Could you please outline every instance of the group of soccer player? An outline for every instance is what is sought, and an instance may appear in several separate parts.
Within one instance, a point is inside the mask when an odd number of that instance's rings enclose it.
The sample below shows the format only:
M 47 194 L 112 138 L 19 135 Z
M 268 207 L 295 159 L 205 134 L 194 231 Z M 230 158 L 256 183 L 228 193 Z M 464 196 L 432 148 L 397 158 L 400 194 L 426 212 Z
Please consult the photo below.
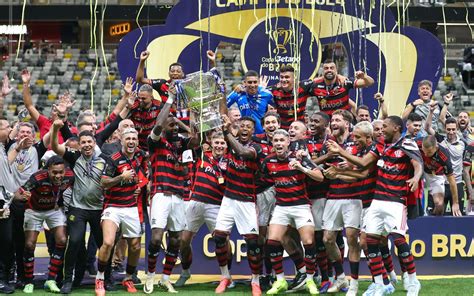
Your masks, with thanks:
M 132 77 L 125 81 L 123 96 L 105 121 L 97 124 L 93 110 L 80 111 L 75 127 L 67 118 L 74 103 L 73 98 L 66 92 L 53 107 L 49 118 L 41 114 L 32 102 L 29 83 L 32 75 L 26 70 L 21 73 L 24 103 L 32 121 L 38 126 L 41 140 L 35 143 L 35 127 L 30 123 L 19 121 L 12 128 L 7 120 L 0 119 L 0 178 L 3 197 L 0 224 L 6 249 L 1 254 L 0 290 L 6 294 L 15 291 L 8 283 L 12 266 L 16 264 L 17 280 L 22 279 L 24 293 L 33 293 L 34 252 L 39 233 L 45 227 L 50 235 L 50 261 L 45 289 L 68 295 L 81 280 L 79 266 L 86 250 L 84 246 L 87 223 L 98 250 L 95 295 L 105 295 L 106 290 L 112 290 L 111 260 L 117 240 L 124 239 L 128 245 L 128 256 L 123 285 L 128 292 L 137 292 L 133 278 L 136 273 L 145 225 L 152 229 L 147 248 L 147 270 L 143 291 L 148 294 L 154 291 L 157 258 L 164 244 L 165 261 L 158 286 L 171 294 L 191 277 L 192 239 L 204 223 L 212 234 L 221 279 L 214 293 L 221 294 L 234 285 L 230 272 L 232 256 L 228 237 L 234 225 L 245 240 L 250 271 L 252 296 L 306 290 L 312 295 L 344 291 L 348 295 L 357 295 L 361 249 L 366 256 L 373 281 L 364 295 L 384 295 L 393 293 L 396 276 L 388 243 L 389 235 L 398 250 L 404 288 L 408 295 L 418 295 L 421 285 L 417 279 L 414 261 L 405 237 L 408 220 L 422 214 L 423 179 L 427 181 L 431 195 L 430 214 L 443 215 L 450 203 L 449 212 L 456 217 L 464 214 L 464 189 L 471 204 L 473 199 L 470 172 L 472 141 L 469 115 L 462 111 L 456 119 L 446 112 L 453 96 L 447 95 L 442 106 L 432 100 L 432 84 L 428 81 L 419 82 L 419 98 L 406 107 L 402 117 L 388 115 L 382 93 L 375 94 L 379 107 L 379 118 L 372 121 L 368 106 L 357 106 L 349 97 L 350 89 L 370 87 L 375 80 L 359 70 L 352 79 L 339 75 L 334 61 L 323 62 L 322 77 L 296 82 L 294 69 L 290 66 L 281 66 L 279 83 L 270 87 L 255 71 L 245 72 L 244 81 L 218 103 L 223 125 L 210 132 L 201 133 L 196 129 L 194 116 L 187 110 L 178 108 L 175 83 L 185 77 L 183 65 L 176 63 L 169 66 L 169 80 L 145 78 L 145 64 L 150 53 L 142 52 L 135 80 L 142 86 L 134 93 Z M 283 256 L 285 251 L 294 263 L 296 275 L 289 285 L 283 271 Z M 172 284 L 169 278 L 179 256 L 183 270 L 177 282 Z M 350 282 L 346 278 L 343 266 L 345 247 L 343 233 L 347 238 Z M 320 111 L 308 114 L 305 107 L 311 97 L 317 101 Z M 11 92 L 7 76 L 3 81 L 1 100 Z M 215 66 L 215 52 L 207 51 L 210 64 Z M 161 101 L 153 99 L 153 89 L 160 93 Z

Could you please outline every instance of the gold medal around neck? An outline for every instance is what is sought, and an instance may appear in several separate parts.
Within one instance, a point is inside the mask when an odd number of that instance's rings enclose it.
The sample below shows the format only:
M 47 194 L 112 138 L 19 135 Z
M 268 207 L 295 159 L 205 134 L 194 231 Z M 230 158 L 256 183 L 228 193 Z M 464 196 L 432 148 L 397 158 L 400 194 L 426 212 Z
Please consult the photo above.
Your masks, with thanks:
M 17 165 L 17 169 L 19 172 L 23 172 L 25 168 L 25 165 L 23 164 L 19 164 Z
M 325 105 L 327 104 L 327 100 L 326 99 L 322 99 L 320 102 L 320 104 L 324 106 Z
M 218 177 L 218 184 L 223 184 L 224 182 L 224 178 L 222 177 Z

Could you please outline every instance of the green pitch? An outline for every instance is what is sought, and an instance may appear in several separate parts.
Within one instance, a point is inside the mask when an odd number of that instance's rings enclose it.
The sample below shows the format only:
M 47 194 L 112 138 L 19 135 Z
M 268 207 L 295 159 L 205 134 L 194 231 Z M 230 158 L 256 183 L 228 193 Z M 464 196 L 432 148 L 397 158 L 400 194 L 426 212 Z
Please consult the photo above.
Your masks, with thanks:
M 474 296 L 474 278 L 456 278 L 452 279 L 421 280 L 422 288 L 419 295 L 442 296 L 446 295 L 451 296 Z M 217 284 L 209 283 L 202 283 L 200 284 L 191 284 L 176 289 L 180 292 L 176 295 L 196 296 L 201 295 L 215 295 L 214 290 Z M 250 295 L 250 287 L 242 283 L 238 283 L 234 289 L 231 289 L 223 295 L 227 296 L 246 295 Z M 71 295 L 94 295 L 94 291 L 92 286 L 87 286 L 83 288 L 74 290 Z M 366 280 L 361 280 L 359 286 L 359 296 L 367 289 L 369 282 Z M 396 287 L 396 292 L 392 295 L 407 295 L 400 282 Z M 52 293 L 48 293 L 41 290 L 37 287 L 33 295 L 53 295 Z M 161 291 L 155 285 L 155 290 L 152 295 L 173 295 Z M 121 291 L 115 292 L 107 292 L 107 295 L 134 295 Z M 140 291 L 136 295 L 147 295 L 142 292 L 142 286 L 138 284 L 136 289 Z M 306 293 L 295 293 L 293 294 L 285 294 L 288 295 L 310 295 Z M 339 293 L 337 294 L 326 294 L 329 295 L 344 295 L 344 293 Z M 23 294 L 20 290 L 14 294 Z M 119 289 L 121 288 L 117 285 Z

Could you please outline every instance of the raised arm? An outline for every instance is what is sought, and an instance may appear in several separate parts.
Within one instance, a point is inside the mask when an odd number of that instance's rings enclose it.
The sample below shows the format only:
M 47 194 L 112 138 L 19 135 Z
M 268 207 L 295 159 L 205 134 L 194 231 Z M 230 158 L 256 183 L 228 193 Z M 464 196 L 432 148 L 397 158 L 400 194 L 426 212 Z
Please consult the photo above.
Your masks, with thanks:
M 145 63 L 147 59 L 149 56 L 149 52 L 147 51 L 143 51 L 140 56 L 140 61 L 137 69 L 136 76 L 135 78 L 138 83 L 143 84 L 147 84 L 151 85 L 152 83 L 153 82 L 149 79 L 145 78 L 144 74 L 145 72 Z
M 8 76 L 5 74 L 3 78 L 2 89 L 1 87 L 0 98 L 0 118 L 3 114 L 4 106 L 4 100 L 7 96 L 7 95 L 14 89 L 10 87 L 10 84 Z
M 427 116 L 427 119 L 426 119 L 424 128 L 426 132 L 430 135 L 435 135 L 436 132 L 435 131 L 432 127 L 432 119 L 434 111 L 437 107 L 438 107 L 436 102 L 433 102 L 436 104 L 431 104 L 430 106 L 430 110 Z
M 10 165 L 15 161 L 16 157 L 20 152 L 22 150 L 23 150 L 32 145 L 32 141 L 29 137 L 25 137 L 19 141 L 14 149 L 10 149 L 8 153 L 8 161 Z
M 32 119 L 36 122 L 41 114 L 39 112 L 33 104 L 31 95 L 30 86 L 31 75 L 28 70 L 26 70 L 26 69 L 22 71 L 21 76 L 23 84 L 23 99 L 25 106 L 27 109 Z
M 387 118 L 388 116 L 388 111 L 386 103 L 384 101 L 383 95 L 380 93 L 376 93 L 374 96 L 375 100 L 377 100 L 379 104 L 379 108 L 378 119 L 383 120 Z
M 151 133 L 150 134 L 150 138 L 154 141 L 158 141 L 161 137 L 163 126 L 165 123 L 170 113 L 170 110 L 172 106 L 174 100 L 176 96 L 176 90 L 173 85 L 169 90 L 169 95 L 167 100 L 156 119 L 156 122 L 154 127 Z
M 446 117 L 448 112 L 448 108 L 450 104 L 453 99 L 453 95 L 452 93 L 448 93 L 448 94 L 444 96 L 444 103 L 442 108 L 440 112 L 439 120 L 444 126 L 446 119 Z
M 364 88 L 369 87 L 374 84 L 374 79 L 362 71 L 358 71 L 355 73 L 356 79 L 354 86 L 357 88 Z
M 57 154 L 62 157 L 64 156 L 66 150 L 64 145 L 60 145 L 58 139 L 58 135 L 59 129 L 63 127 L 64 123 L 60 120 L 55 120 L 52 127 L 51 134 L 51 147 L 53 151 Z
M 127 106 L 128 100 L 131 96 L 133 91 L 134 82 L 132 77 L 128 77 L 126 80 L 125 84 L 123 87 L 124 92 L 121 98 L 118 102 L 113 111 L 111 112 L 117 115 L 119 114 L 123 115 L 123 113 L 121 113 L 126 106 Z M 128 114 L 123 117 L 121 118 L 125 118 Z

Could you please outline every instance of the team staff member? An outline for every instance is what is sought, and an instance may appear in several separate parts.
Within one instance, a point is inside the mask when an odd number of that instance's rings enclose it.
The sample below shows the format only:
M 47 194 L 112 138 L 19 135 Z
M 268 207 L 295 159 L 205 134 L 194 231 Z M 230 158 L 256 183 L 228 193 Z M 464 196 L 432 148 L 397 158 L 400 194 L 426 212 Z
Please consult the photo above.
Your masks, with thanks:
M 55 246 L 50 258 L 48 277 L 45 283 L 45 288 L 52 292 L 56 293 L 60 292 L 56 282 L 56 277 L 59 272 L 63 262 L 64 253 L 66 245 L 66 217 L 62 208 L 62 196 L 64 191 L 73 185 L 74 179 L 74 175 L 72 171 L 65 168 L 64 162 L 59 156 L 53 156 L 48 161 L 45 170 L 41 170 L 33 174 L 25 184 L 17 191 L 17 195 L 21 196 L 26 201 L 25 208 L 24 230 L 25 240 L 24 262 L 25 272 L 25 280 L 26 284 L 23 290 L 24 293 L 33 293 L 34 287 L 33 281 L 34 263 L 34 253 L 38 236 L 45 222 L 55 238 Z
M 420 153 L 415 142 L 400 135 L 404 124 L 399 116 L 389 116 L 384 122 L 384 142 L 377 143 L 370 152 L 361 158 L 348 153 L 332 140 L 328 144 L 331 153 L 339 154 L 350 162 L 363 168 L 368 168 L 376 164 L 378 168 L 376 186 L 373 200 L 366 215 L 364 229 L 367 235 L 367 245 L 369 256 L 370 269 L 375 282 L 374 295 L 383 295 L 384 291 L 383 278 L 383 262 L 379 248 L 381 237 L 391 235 L 397 248 L 402 262 L 408 273 L 408 295 L 418 295 L 421 286 L 416 277 L 415 263 L 405 236 L 407 229 L 407 206 L 409 202 L 410 192 L 416 192 L 423 170 L 423 165 Z
M 353 81 L 343 76 L 338 75 L 336 64 L 331 60 L 326 60 L 323 64 L 323 76 L 316 78 L 313 82 L 311 95 L 317 97 L 320 110 L 330 116 L 332 115 L 335 110 L 342 109 L 354 112 L 355 104 L 349 97 L 349 91 L 353 88 L 364 88 L 373 85 L 374 81 L 372 78 L 362 71 L 357 71 L 355 74 L 357 78 Z
M 102 246 L 102 232 L 100 223 L 103 205 L 103 196 L 101 184 L 101 180 L 102 174 L 105 168 L 105 160 L 99 157 L 95 151 L 95 135 L 88 131 L 81 132 L 79 135 L 79 151 L 66 149 L 58 142 L 58 131 L 64 124 L 61 120 L 57 120 L 53 123 L 52 136 L 52 148 L 54 152 L 68 162 L 75 175 L 75 181 L 73 186 L 71 199 L 68 205 L 67 219 L 69 239 L 64 262 L 64 280 L 61 289 L 61 294 L 67 294 L 71 293 L 72 287 L 72 279 L 79 252 L 83 247 L 86 230 L 86 224 L 89 223 L 91 232 L 97 246 Z
M 212 150 L 203 153 L 203 157 L 199 158 L 195 166 L 196 171 L 194 177 L 190 200 L 186 208 L 186 217 L 187 223 L 184 231 L 181 237 L 181 252 L 182 272 L 179 278 L 175 284 L 177 286 L 183 286 L 190 277 L 189 269 L 192 263 L 191 243 L 194 236 L 205 222 L 210 233 L 214 232 L 217 217 L 225 188 L 225 177 L 228 164 L 227 145 L 222 132 L 214 132 L 211 136 L 210 145 Z M 197 155 L 201 155 L 198 151 Z
M 103 242 L 99 250 L 98 261 L 98 270 L 95 285 L 95 291 L 97 296 L 105 295 L 104 282 L 104 274 L 110 254 L 113 248 L 117 231 L 120 228 L 123 237 L 127 239 L 128 245 L 128 258 L 126 270 L 126 275 L 122 283 L 129 293 L 137 293 L 132 280 L 132 276 L 135 272 L 140 254 L 140 240 L 142 233 L 137 205 L 137 197 L 140 193 L 140 183 L 147 181 L 141 176 L 146 175 L 146 161 L 144 152 L 137 150 L 138 144 L 138 132 L 134 129 L 127 129 L 121 132 L 122 150 L 113 154 L 107 161 L 106 167 L 102 175 L 101 184 L 105 191 L 104 206 L 104 210 L 101 218 L 102 222 Z
M 265 179 L 274 184 L 276 193 L 276 205 L 270 222 L 268 238 L 266 246 L 267 252 L 271 258 L 273 268 L 276 274 L 277 278 L 272 287 L 267 293 L 270 295 L 277 294 L 287 289 L 288 285 L 284 277 L 282 261 L 283 259 L 283 247 L 281 243 L 289 225 L 293 225 L 298 231 L 304 246 L 305 255 L 306 279 L 306 287 L 311 295 L 320 294 L 313 279 L 315 269 L 316 257 L 316 251 L 314 243 L 314 224 L 309 200 L 307 195 L 306 184 L 305 180 L 307 176 L 317 181 L 322 181 L 324 177 L 321 172 L 314 166 L 309 168 L 305 167 L 293 156 L 289 150 L 290 142 L 289 133 L 281 129 L 276 131 L 273 137 L 273 144 L 275 153 L 268 156 L 262 164 L 262 168 Z
M 273 97 L 270 91 L 262 86 L 259 86 L 259 76 L 257 72 L 250 69 L 244 76 L 243 89 L 237 88 L 227 96 L 227 106 L 228 108 L 235 104 L 238 106 L 242 117 L 252 117 L 255 123 L 255 134 L 259 134 L 264 133 L 261 122 L 265 114 L 268 110 L 268 105 L 274 106 Z
M 261 296 L 261 291 L 259 277 L 262 271 L 261 250 L 258 243 L 258 229 L 257 214 L 255 202 L 256 196 L 256 175 L 259 169 L 259 161 L 258 156 L 261 155 L 261 147 L 252 141 L 252 136 L 254 133 L 255 123 L 252 117 L 241 117 L 238 139 L 230 134 L 230 130 L 231 122 L 227 116 L 223 116 L 224 124 L 223 128 L 226 139 L 231 150 L 231 154 L 227 171 L 227 183 L 222 202 L 217 219 L 214 234 L 214 239 L 216 243 L 216 256 L 220 267 L 222 278 L 215 292 L 219 294 L 225 292 L 226 288 L 231 284 L 231 280 L 228 268 L 228 237 L 235 223 L 239 233 L 244 236 L 247 246 L 247 250 L 248 260 L 252 274 L 251 285 L 253 296 Z

